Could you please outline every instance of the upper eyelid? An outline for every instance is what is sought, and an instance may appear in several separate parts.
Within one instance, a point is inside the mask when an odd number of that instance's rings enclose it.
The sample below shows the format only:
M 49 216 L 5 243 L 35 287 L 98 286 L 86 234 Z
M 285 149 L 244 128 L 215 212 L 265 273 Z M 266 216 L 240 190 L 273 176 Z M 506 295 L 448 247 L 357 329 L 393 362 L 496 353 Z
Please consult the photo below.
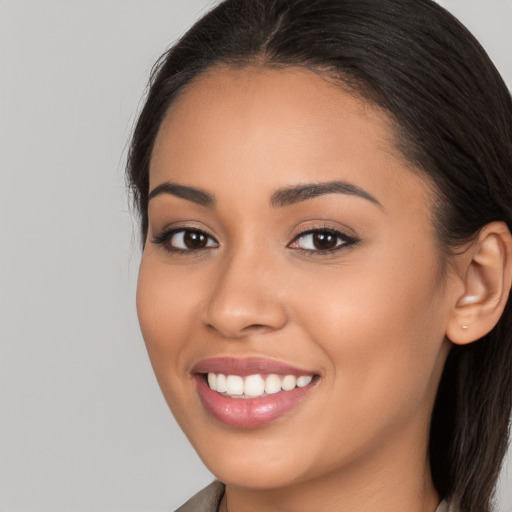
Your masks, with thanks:
M 296 233 L 293 237 L 291 241 L 293 241 L 302 236 L 319 232 L 330 232 L 341 236 L 347 238 L 354 238 L 354 237 L 339 229 L 328 226 L 324 226 L 320 227 L 311 227 L 305 228 Z M 211 235 L 209 232 L 204 229 L 198 227 L 192 226 L 173 227 L 165 228 L 158 233 L 155 237 L 163 235 L 169 236 L 183 231 L 194 231 L 202 233 L 208 237 L 218 242 L 215 236 Z
M 152 237 L 153 243 L 162 243 L 169 240 L 173 236 L 180 232 L 193 231 L 201 233 L 218 244 L 218 240 L 212 235 L 205 230 L 197 227 L 189 226 L 180 226 L 182 227 L 176 226 L 178 227 L 171 227 L 165 228 Z
M 192 224 L 190 225 L 171 225 L 155 231 L 157 233 L 153 236 L 158 236 L 163 234 L 165 235 L 177 233 L 183 231 L 191 231 L 200 232 L 213 239 L 217 238 L 210 232 L 209 228 L 201 227 Z
M 295 235 L 287 245 L 288 248 L 312 255 L 326 255 L 334 253 L 353 246 L 361 240 L 358 237 L 349 235 L 347 233 L 336 228 L 326 226 L 322 228 L 309 228 Z M 342 242 L 330 249 L 307 249 L 300 247 L 293 247 L 301 238 L 321 232 L 328 232 L 336 236 Z
M 286 245 L 289 249 L 291 245 L 301 238 L 319 232 L 328 232 L 337 236 L 346 243 L 357 242 L 358 238 L 348 234 L 341 229 L 326 225 L 322 226 L 301 228 Z M 152 243 L 163 244 L 169 241 L 172 237 L 178 233 L 188 231 L 193 231 L 202 233 L 216 244 L 220 246 L 220 243 L 216 237 L 210 234 L 207 230 L 194 226 L 169 226 L 171 227 L 165 228 L 152 237 Z M 194 252 L 194 248 L 187 251 Z M 347 244 L 340 244 L 340 248 L 342 246 Z M 309 252 L 315 252 L 313 251 L 309 251 L 304 249 Z M 207 247 L 202 249 L 208 249 Z M 323 252 L 319 250 L 318 252 Z
M 303 236 L 320 232 L 329 232 L 337 235 L 343 238 L 354 240 L 357 238 L 353 235 L 350 235 L 344 231 L 340 229 L 329 226 L 324 226 L 320 227 L 311 227 L 305 228 L 294 235 L 290 243 L 294 241 Z

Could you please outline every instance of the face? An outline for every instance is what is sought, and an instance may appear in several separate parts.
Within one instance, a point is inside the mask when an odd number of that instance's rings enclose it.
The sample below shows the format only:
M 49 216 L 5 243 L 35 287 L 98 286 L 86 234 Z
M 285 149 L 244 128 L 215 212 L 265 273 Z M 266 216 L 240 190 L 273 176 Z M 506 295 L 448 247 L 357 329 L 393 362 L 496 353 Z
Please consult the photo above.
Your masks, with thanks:
M 273 488 L 349 472 L 364 466 L 375 470 L 416 458 L 419 465 L 425 465 L 429 418 L 446 353 L 445 330 L 451 300 L 449 283 L 432 226 L 431 189 L 394 149 L 392 124 L 384 113 L 308 70 L 216 69 L 207 72 L 184 92 L 168 114 L 159 131 L 150 166 L 149 231 L 140 269 L 137 298 L 140 325 L 156 376 L 174 416 L 207 466 L 224 482 L 244 487 Z

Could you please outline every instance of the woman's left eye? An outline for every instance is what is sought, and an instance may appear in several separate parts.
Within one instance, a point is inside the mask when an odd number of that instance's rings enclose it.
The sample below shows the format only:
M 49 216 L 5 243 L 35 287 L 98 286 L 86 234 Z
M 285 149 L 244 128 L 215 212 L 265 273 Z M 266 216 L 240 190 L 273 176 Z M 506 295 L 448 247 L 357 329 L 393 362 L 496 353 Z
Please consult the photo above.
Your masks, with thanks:
M 327 253 L 332 252 L 355 243 L 356 239 L 336 230 L 326 229 L 319 229 L 306 232 L 299 235 L 292 241 L 288 247 L 295 249 L 300 249 L 306 251 L 321 253 Z

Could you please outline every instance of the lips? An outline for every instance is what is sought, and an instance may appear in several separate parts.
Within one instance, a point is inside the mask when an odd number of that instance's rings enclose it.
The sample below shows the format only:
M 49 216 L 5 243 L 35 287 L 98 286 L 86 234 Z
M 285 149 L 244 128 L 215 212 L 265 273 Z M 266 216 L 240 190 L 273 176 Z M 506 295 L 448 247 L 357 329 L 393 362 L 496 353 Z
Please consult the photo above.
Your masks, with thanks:
M 260 358 L 237 359 L 233 358 L 213 358 L 201 361 L 193 367 L 192 371 L 195 375 L 199 397 L 207 411 L 217 420 L 224 424 L 238 428 L 255 428 L 276 420 L 287 413 L 305 399 L 317 382 L 319 376 L 310 370 L 300 369 L 278 361 Z
M 252 358 L 240 359 L 228 357 L 204 359 L 191 368 L 193 373 L 223 373 L 227 375 L 234 374 L 232 375 L 246 376 L 254 374 L 266 374 L 293 375 L 297 376 L 314 374 L 314 372 L 304 369 L 300 369 L 279 361 L 261 358 Z

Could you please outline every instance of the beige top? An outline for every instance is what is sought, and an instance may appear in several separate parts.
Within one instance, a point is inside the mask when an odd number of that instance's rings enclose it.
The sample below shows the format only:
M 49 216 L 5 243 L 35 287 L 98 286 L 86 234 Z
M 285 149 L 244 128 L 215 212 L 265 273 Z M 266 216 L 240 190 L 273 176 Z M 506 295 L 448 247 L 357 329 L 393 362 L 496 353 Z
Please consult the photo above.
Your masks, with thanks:
M 224 494 L 224 485 L 218 481 L 214 481 L 214 482 L 202 490 L 175 511 L 176 512 L 217 512 L 222 498 Z M 436 512 L 455 512 L 446 501 L 443 501 L 436 510 Z

